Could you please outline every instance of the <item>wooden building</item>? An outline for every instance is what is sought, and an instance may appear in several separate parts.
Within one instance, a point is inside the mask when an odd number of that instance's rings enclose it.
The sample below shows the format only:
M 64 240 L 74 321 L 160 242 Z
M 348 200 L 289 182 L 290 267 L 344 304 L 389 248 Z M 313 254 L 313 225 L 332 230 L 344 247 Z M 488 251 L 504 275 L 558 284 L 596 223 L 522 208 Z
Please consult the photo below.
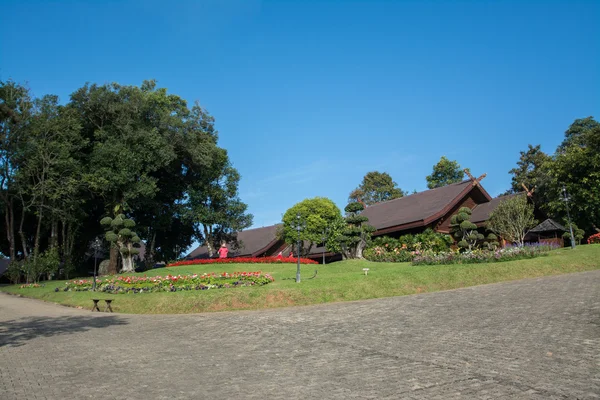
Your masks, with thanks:
M 417 193 L 400 198 L 379 203 L 369 206 L 363 211 L 363 215 L 369 218 L 369 223 L 375 227 L 374 237 L 386 235 L 392 237 L 396 237 L 410 233 L 418 233 L 428 228 L 438 232 L 450 233 L 450 219 L 461 207 L 469 207 L 472 211 L 471 221 L 479 227 L 483 227 L 490 214 L 498 205 L 501 201 L 511 196 L 492 198 L 481 185 L 480 180 L 472 178 L 461 182 Z M 243 231 L 238 233 L 238 238 L 241 242 L 241 249 L 230 252 L 230 256 L 264 256 L 277 255 L 279 251 L 283 251 L 286 256 L 292 248 L 276 237 L 279 224 L 271 226 Z M 320 261 L 324 253 L 328 262 L 341 259 L 341 255 L 326 252 L 322 246 L 313 246 L 308 257 Z M 208 254 L 205 246 L 201 246 L 193 251 L 187 258 L 207 258 Z

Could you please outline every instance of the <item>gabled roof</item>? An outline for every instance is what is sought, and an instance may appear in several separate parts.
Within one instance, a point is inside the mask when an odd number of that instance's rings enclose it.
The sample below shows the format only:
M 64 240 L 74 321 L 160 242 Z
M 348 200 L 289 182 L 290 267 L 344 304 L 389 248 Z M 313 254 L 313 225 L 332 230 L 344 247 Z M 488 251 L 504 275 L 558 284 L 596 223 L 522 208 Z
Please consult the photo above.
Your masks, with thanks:
M 461 182 L 421 192 L 369 206 L 361 214 L 369 218 L 369 224 L 373 226 L 378 230 L 393 227 L 403 228 L 423 226 L 438 219 L 448 212 L 472 190 L 476 190 L 482 202 L 488 202 L 492 199 L 480 185 L 474 186 L 472 180 L 466 180 Z
M 277 231 L 282 224 L 276 224 L 276 225 L 246 230 L 237 233 L 237 238 L 241 245 L 239 249 L 233 250 L 228 246 L 230 250 L 229 256 L 257 256 L 263 253 L 273 246 L 278 242 Z M 187 259 L 204 258 L 208 258 L 208 250 L 206 246 L 200 246 L 194 250 L 186 257 Z
M 507 200 L 515 196 L 524 193 L 516 193 L 507 195 L 499 196 L 486 203 L 478 204 L 472 211 L 471 222 L 476 223 L 481 223 L 487 221 L 492 211 L 494 211 L 502 201 Z
M 565 232 L 568 230 L 563 226 L 555 221 L 551 219 L 547 219 L 529 231 L 532 232 L 538 233 L 547 232 L 560 231 Z

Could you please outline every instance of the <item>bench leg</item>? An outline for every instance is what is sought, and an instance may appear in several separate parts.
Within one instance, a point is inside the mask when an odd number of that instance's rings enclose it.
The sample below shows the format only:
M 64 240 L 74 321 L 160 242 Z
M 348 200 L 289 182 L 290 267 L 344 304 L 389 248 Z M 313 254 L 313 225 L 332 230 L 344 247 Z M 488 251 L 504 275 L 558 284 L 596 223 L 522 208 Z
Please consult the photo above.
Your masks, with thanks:
M 110 310 L 111 314 L 113 311 L 111 307 L 111 304 L 110 303 L 106 303 L 106 306 L 104 312 L 107 312 L 107 310 Z
M 100 312 L 100 310 L 98 306 L 98 302 L 96 301 L 94 301 L 94 305 L 92 309 L 92 312 L 96 311 Z

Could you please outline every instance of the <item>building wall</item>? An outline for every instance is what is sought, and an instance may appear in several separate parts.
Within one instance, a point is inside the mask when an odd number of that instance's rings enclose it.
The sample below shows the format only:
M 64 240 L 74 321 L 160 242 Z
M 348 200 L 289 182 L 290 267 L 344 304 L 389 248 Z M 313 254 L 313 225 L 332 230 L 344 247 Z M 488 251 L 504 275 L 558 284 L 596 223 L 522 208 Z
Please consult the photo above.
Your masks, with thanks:
M 473 197 L 471 192 L 459 203 L 454 207 L 444 216 L 438 221 L 434 229 L 435 231 L 445 233 L 449 233 L 450 229 L 450 221 L 452 216 L 457 213 L 460 208 L 465 207 L 472 209 L 478 204 Z

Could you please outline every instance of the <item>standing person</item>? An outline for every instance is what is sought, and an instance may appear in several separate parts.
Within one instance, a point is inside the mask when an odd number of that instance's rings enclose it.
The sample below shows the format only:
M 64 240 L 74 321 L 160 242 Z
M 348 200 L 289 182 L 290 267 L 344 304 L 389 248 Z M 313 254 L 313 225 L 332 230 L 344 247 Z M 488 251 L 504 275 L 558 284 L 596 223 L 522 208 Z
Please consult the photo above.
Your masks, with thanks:
M 225 243 L 224 242 L 218 250 L 219 258 L 227 258 L 228 252 L 228 248 L 227 248 Z

